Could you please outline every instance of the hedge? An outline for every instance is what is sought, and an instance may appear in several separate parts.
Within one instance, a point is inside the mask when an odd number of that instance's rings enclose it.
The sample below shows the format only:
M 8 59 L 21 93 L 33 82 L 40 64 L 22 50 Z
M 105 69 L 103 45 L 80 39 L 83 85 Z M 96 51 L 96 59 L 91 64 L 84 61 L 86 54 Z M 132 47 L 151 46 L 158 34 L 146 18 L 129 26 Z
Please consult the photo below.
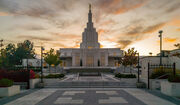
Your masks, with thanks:
M 65 76 L 64 74 L 50 74 L 46 76 L 43 77 L 46 78 L 61 78 Z
M 136 78 L 136 75 L 134 74 L 124 74 L 119 73 L 115 74 L 115 77 L 120 78 Z
M 29 72 L 26 70 L 16 70 L 18 71 L 12 70 L 0 70 L 0 79 L 5 78 L 12 80 L 15 82 L 27 82 L 29 79 Z
M 0 87 L 9 87 L 13 85 L 13 81 L 5 78 L 4 78 L 0 80 Z

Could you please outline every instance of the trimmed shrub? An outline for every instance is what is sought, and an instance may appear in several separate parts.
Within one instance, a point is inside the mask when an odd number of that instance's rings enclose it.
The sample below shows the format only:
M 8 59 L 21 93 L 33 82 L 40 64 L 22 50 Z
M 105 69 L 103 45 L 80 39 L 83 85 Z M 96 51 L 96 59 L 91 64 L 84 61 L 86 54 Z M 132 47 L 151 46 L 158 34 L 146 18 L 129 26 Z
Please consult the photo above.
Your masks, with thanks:
M 12 70 L 0 70 L 0 79 L 5 78 L 12 80 L 15 82 L 27 82 L 29 79 L 29 74 L 27 70 L 16 70 L 18 71 Z
M 154 79 L 164 75 L 166 74 L 170 75 L 168 74 L 172 73 L 172 70 L 171 69 L 157 68 L 156 70 L 155 68 L 150 76 L 151 79 Z M 161 79 L 165 79 L 167 78 L 163 78 Z
M 0 87 L 9 87 L 13 85 L 13 81 L 5 78 L 4 78 L 0 80 Z
M 170 76 L 169 74 L 168 81 L 171 82 L 179 82 L 180 84 L 180 76 L 179 75 L 175 75 L 175 76 L 171 74 Z
M 35 78 L 40 78 L 41 76 L 39 74 L 35 74 Z
M 115 74 L 115 77 L 120 78 L 136 78 L 136 75 L 134 74 L 124 74 L 119 73 Z
M 46 78 L 61 78 L 65 76 L 64 74 L 50 74 L 46 76 L 43 77 Z

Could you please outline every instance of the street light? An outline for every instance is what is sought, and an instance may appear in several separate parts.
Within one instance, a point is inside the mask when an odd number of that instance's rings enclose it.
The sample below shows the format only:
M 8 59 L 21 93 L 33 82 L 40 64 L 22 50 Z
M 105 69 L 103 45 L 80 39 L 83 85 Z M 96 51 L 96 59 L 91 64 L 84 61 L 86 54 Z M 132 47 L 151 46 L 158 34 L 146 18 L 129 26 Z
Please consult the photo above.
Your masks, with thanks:
M 40 47 L 41 49 L 41 83 L 43 83 L 43 51 L 46 49 L 42 46 L 34 46 L 36 47 Z
M 138 71 L 138 84 L 140 81 L 139 77 L 140 73 L 140 70 L 138 70 L 142 67 L 139 65 L 139 53 L 137 53 L 138 55 L 138 67 L 137 65 Z
M 160 67 L 162 64 L 162 35 L 163 31 L 161 29 L 159 32 L 160 36 L 159 34 L 160 40 Z
M 43 83 L 43 51 L 45 50 L 44 47 L 41 46 L 41 83 Z

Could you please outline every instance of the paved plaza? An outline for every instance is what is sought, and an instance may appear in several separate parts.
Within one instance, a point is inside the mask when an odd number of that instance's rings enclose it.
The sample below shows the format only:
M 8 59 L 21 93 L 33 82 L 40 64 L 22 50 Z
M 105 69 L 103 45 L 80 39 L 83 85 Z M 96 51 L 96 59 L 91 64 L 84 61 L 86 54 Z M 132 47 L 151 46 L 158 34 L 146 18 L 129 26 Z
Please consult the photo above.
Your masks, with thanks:
M 65 88 L 56 88 L 52 89 L 48 88 L 44 88 L 44 89 L 37 90 L 35 91 L 18 98 L 6 103 L 5 105 L 178 105 L 175 103 L 173 103 L 164 99 L 154 95 L 144 90 L 133 88 Z

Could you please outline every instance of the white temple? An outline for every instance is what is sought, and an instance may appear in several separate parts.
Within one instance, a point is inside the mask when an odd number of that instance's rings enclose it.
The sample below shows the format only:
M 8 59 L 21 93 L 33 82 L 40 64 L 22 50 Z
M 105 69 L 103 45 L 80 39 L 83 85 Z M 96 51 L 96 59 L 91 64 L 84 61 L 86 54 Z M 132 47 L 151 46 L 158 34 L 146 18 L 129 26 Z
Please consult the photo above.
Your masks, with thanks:
M 89 6 L 88 21 L 87 26 L 82 34 L 82 43 L 80 44 L 80 48 L 60 48 L 60 50 L 58 50 L 60 53 L 60 58 L 62 61 L 62 66 L 67 69 L 68 68 L 95 68 L 99 67 L 101 68 L 116 67 L 120 66 L 119 62 L 118 62 L 121 57 L 123 57 L 123 50 L 120 50 L 120 48 L 100 48 L 100 44 L 98 41 L 98 34 L 93 26 L 92 18 L 91 5 Z

